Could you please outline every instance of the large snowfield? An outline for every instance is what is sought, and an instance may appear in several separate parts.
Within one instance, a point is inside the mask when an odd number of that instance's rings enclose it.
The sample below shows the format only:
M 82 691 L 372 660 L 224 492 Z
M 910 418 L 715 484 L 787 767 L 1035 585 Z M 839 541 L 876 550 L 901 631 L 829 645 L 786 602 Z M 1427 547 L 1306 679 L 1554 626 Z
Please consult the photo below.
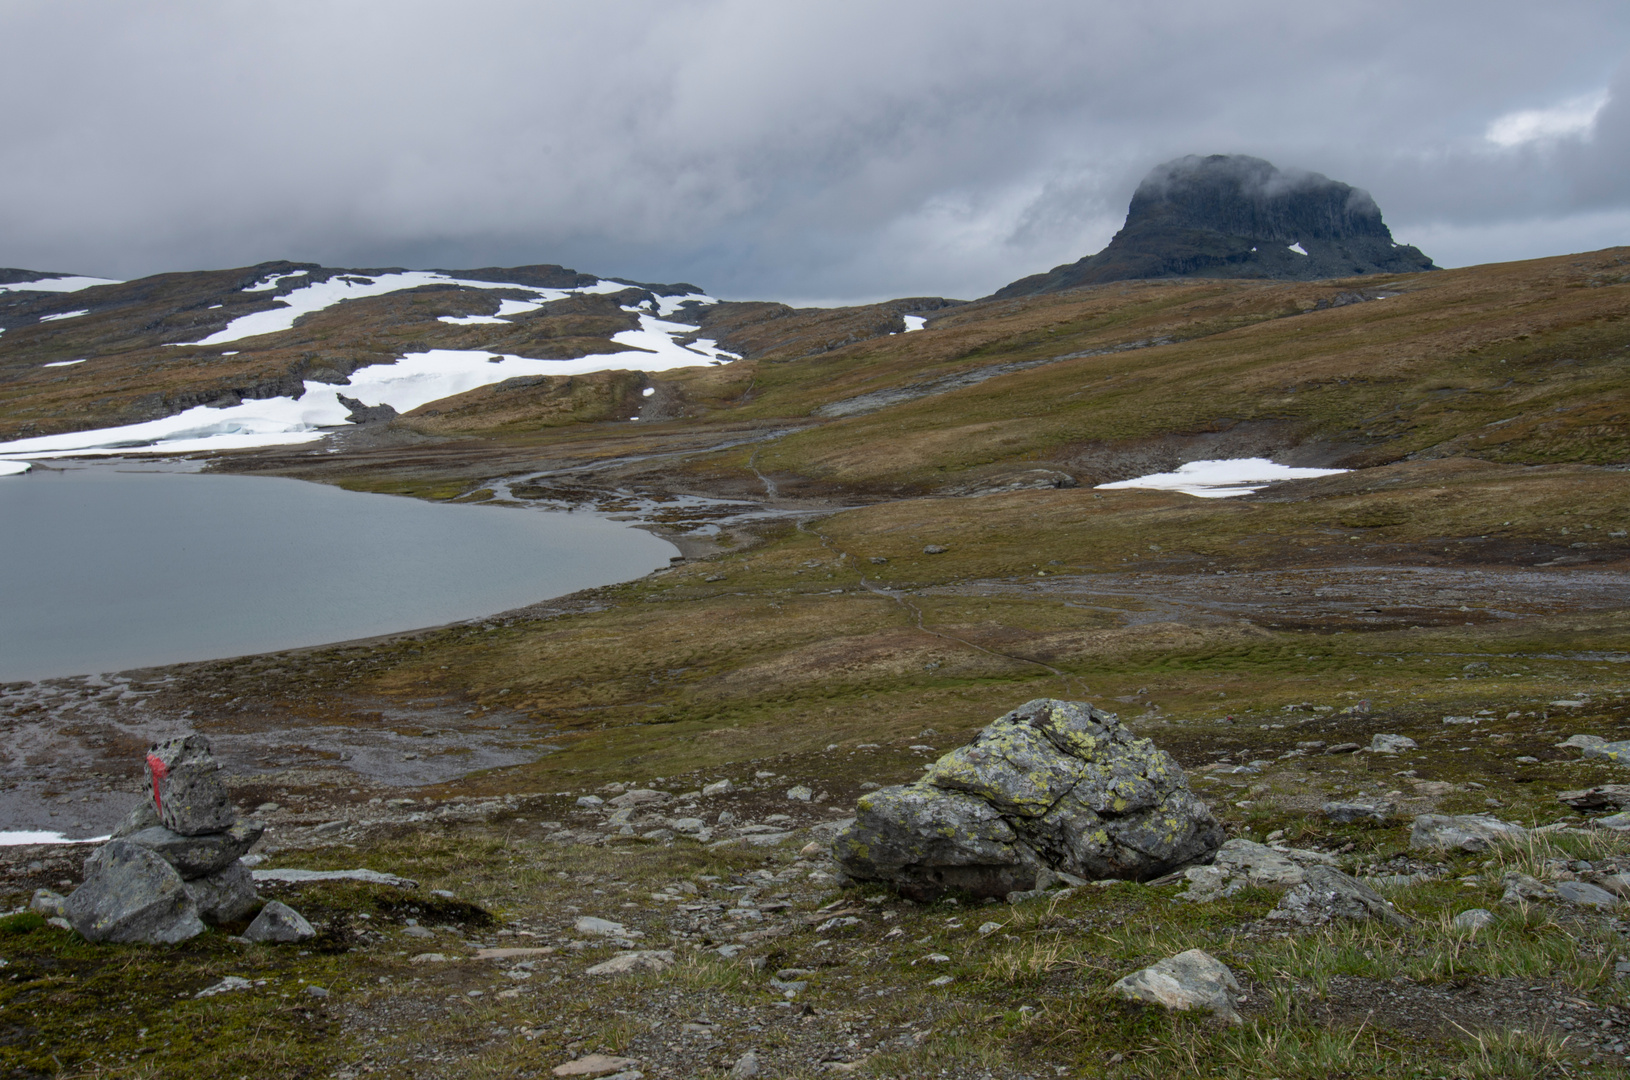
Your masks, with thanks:
M 1127 480 L 1097 485 L 1097 489 L 1145 489 L 1177 491 L 1203 498 L 1224 498 L 1251 494 L 1276 481 L 1333 475 L 1349 471 L 1344 469 L 1300 468 L 1281 465 L 1265 458 L 1199 460 L 1183 464 L 1175 472 L 1151 474 Z
M 639 329 L 619 332 L 611 339 L 625 350 L 567 360 L 538 360 L 483 351 L 435 350 L 406 354 L 393 363 L 372 365 L 354 370 L 347 385 L 306 381 L 301 396 L 246 401 L 231 407 L 199 406 L 171 416 L 139 424 L 0 442 L 0 476 L 27 471 L 14 467 L 27 459 L 138 453 L 178 453 L 244 449 L 311 442 L 348 423 L 349 408 L 338 401 L 341 394 L 370 406 L 388 405 L 402 413 L 437 400 L 516 377 L 547 375 L 566 376 L 613 370 L 659 371 L 727 362 L 737 357 L 718 349 L 710 338 L 682 346 L 677 340 L 696 328 L 662 319 L 687 301 L 715 302 L 701 293 L 658 298 L 655 305 L 624 309 L 638 315 Z M 617 293 L 631 286 L 606 280 L 576 289 L 549 289 L 498 282 L 468 281 L 427 270 L 371 276 L 345 275 L 297 288 L 279 299 L 286 306 L 243 316 L 193 345 L 218 345 L 290 330 L 299 317 L 347 300 L 436 284 L 531 293 L 534 301 L 502 299 L 497 316 L 444 317 L 443 321 L 458 323 L 498 323 L 569 295 Z M 304 277 L 305 273 L 275 275 L 242 291 L 267 291 Z M 98 279 L 60 279 L 97 284 L 107 283 Z

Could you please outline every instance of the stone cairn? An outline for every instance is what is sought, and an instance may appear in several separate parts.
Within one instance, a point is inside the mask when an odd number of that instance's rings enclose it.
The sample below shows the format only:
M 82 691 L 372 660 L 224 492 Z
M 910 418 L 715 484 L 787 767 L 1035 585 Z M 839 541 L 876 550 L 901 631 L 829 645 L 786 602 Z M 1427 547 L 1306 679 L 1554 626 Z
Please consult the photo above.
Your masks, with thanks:
M 860 798 L 855 822 L 835 838 L 832 851 L 845 872 L 857 880 L 884 882 L 910 898 L 931 899 L 953 889 L 979 897 L 1020 896 L 1061 880 L 1074 884 L 1103 879 L 1148 880 L 1212 858 L 1225 836 L 1207 806 L 1190 790 L 1181 767 L 1149 740 L 1136 737 L 1114 717 L 1086 703 L 1038 698 L 1004 715 L 978 733 L 973 742 L 939 758 L 915 784 L 879 789 Z
M 121 823 L 108 842 L 87 857 L 84 883 L 63 901 L 44 897 L 45 906 L 60 906 L 62 915 L 84 938 L 95 942 L 174 944 L 203 932 L 206 924 L 239 924 L 255 914 L 243 936 L 253 941 L 297 941 L 315 936 L 305 919 L 277 901 L 267 903 L 256 892 L 251 872 L 240 859 L 265 831 L 261 823 L 240 817 L 231 803 L 207 738 L 192 735 L 153 745 L 145 758 L 150 797 Z

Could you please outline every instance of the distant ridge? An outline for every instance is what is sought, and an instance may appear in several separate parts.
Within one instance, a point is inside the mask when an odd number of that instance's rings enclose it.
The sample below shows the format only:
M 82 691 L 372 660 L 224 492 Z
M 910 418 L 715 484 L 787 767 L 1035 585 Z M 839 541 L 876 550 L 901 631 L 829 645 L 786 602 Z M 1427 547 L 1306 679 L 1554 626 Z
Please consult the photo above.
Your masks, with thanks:
M 1396 244 L 1369 192 L 1315 173 L 1280 169 L 1264 159 L 1241 155 L 1190 156 L 1159 165 L 1142 180 L 1131 201 L 1125 224 L 1103 251 L 1044 273 L 1019 279 L 993 294 L 997 298 L 1027 296 L 1119 280 L 1180 277 L 1308 280 L 1436 269 L 1430 258 L 1412 246 Z

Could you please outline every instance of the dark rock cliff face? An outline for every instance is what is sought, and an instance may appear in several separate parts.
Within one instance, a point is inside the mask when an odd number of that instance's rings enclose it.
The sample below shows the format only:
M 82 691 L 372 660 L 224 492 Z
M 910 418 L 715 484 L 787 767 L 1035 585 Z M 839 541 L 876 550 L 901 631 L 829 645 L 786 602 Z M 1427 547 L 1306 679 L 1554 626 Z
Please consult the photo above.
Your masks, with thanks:
M 1189 156 L 1156 167 L 1140 184 L 1130 203 L 1126 224 L 1101 253 L 1014 282 L 993 294 L 998 298 L 1025 296 L 1120 280 L 1183 277 L 1308 280 L 1435 269 L 1430 259 L 1415 247 L 1395 244 L 1376 204 L 1367 192 L 1316 173 L 1280 170 L 1268 162 L 1254 157 L 1216 155 L 1207 157 Z

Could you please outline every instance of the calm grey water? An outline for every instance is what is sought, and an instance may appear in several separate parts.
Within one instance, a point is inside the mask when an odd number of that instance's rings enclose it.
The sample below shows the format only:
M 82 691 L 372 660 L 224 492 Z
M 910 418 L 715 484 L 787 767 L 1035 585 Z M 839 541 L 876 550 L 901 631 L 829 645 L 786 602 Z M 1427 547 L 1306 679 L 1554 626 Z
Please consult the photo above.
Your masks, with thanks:
M 295 480 L 151 471 L 151 467 L 103 464 L 0 477 L 0 680 L 34 679 L 233 656 L 337 641 L 479 617 L 586 588 L 635 578 L 668 563 L 676 548 L 646 532 L 589 515 L 492 507 L 435 505 L 408 498 L 356 493 Z

